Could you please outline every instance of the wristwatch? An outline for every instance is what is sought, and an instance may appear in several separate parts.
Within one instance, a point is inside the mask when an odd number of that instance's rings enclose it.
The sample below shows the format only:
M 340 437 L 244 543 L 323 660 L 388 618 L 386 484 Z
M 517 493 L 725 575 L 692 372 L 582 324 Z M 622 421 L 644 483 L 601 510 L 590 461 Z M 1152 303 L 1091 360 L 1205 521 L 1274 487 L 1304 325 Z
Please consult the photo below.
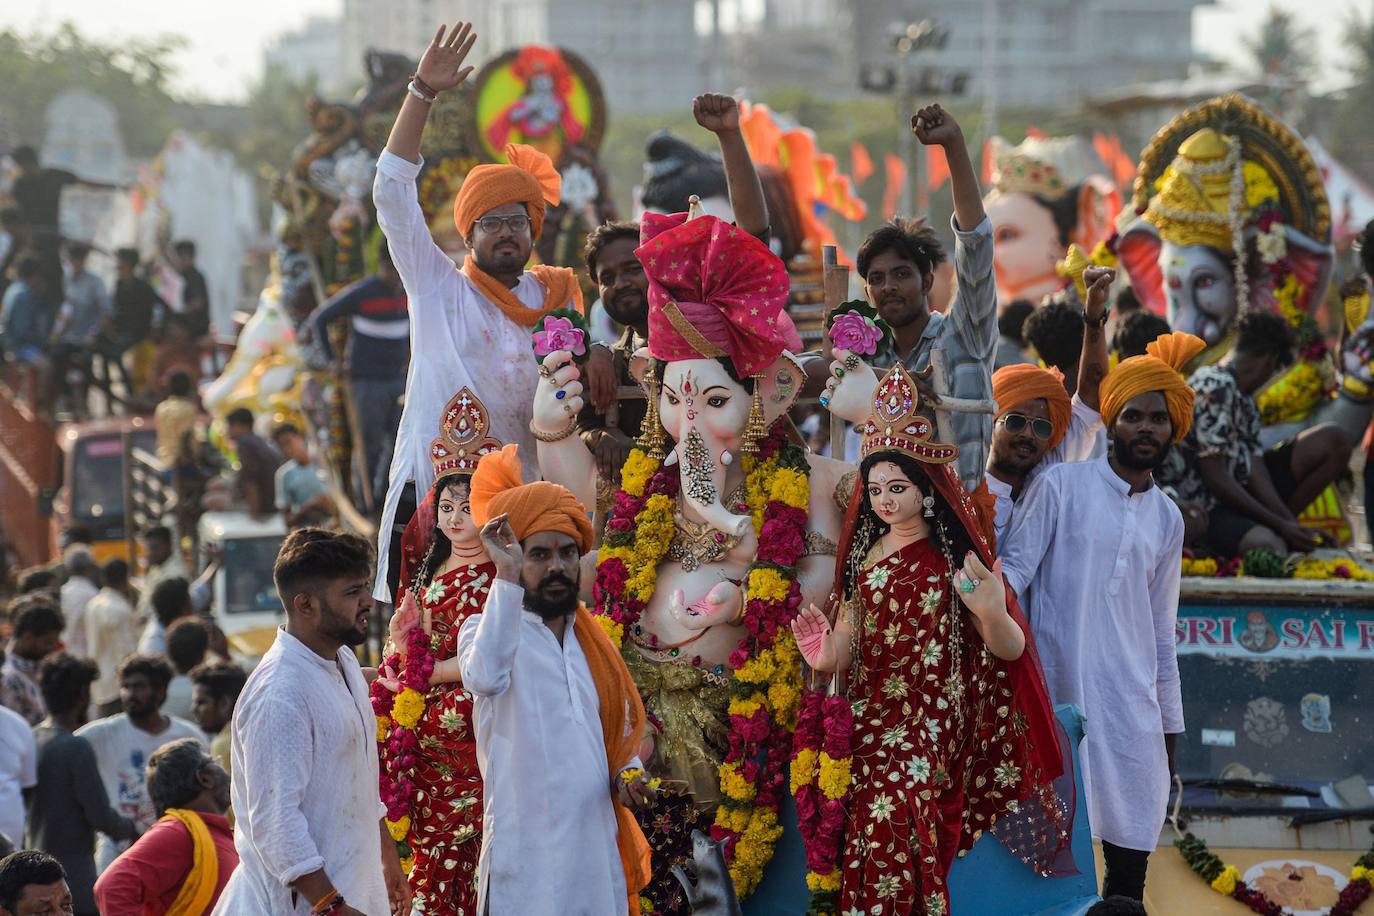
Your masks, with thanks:
M 1110 312 L 1110 308 L 1106 308 L 1103 312 L 1099 319 L 1095 320 L 1091 319 L 1087 316 L 1086 311 L 1080 312 L 1080 316 L 1085 326 L 1095 326 L 1100 328 L 1105 327 L 1109 317 Z

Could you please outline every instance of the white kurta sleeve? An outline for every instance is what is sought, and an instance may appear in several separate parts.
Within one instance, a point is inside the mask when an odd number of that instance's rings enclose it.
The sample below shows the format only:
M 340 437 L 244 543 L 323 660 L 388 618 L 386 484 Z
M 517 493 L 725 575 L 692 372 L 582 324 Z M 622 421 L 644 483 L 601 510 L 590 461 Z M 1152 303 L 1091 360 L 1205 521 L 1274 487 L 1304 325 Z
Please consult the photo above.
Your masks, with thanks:
M 453 262 L 434 241 L 419 202 L 416 181 L 424 162 L 413 163 L 384 150 L 378 159 L 373 195 L 379 225 L 385 235 L 393 262 L 401 277 L 408 296 L 412 317 L 423 318 L 424 307 L 432 304 L 430 297 L 440 283 L 452 276 L 456 268 Z
M 272 877 L 286 887 L 301 877 L 324 867 L 324 860 L 309 833 L 307 821 L 301 807 L 307 787 L 312 778 L 313 736 L 308 713 L 299 703 L 259 696 L 256 702 L 235 712 L 235 737 L 240 740 L 247 771 L 244 776 L 248 810 L 240 819 L 252 825 L 250 840 Z
M 482 613 L 468 618 L 461 627 L 458 640 L 457 656 L 462 686 L 475 695 L 492 696 L 501 694 L 508 688 L 516 652 L 519 645 L 523 607 L 523 589 L 519 586 L 498 578 L 490 588 Z
M 1155 631 L 1157 663 L 1156 684 L 1156 698 L 1161 711 L 1164 734 L 1178 734 L 1185 730 L 1177 656 L 1175 631 L 1179 599 L 1183 534 L 1183 525 L 1178 510 L 1171 505 L 1170 526 L 1158 564 L 1150 578 L 1149 595 Z
M 1033 481 L 1013 514 L 1011 525 L 1003 542 L 998 544 L 998 553 L 1002 561 L 1002 570 L 1005 578 L 1017 595 L 1023 594 L 1032 581 L 1052 542 L 1059 513 L 1060 489 L 1056 474 L 1047 473 Z

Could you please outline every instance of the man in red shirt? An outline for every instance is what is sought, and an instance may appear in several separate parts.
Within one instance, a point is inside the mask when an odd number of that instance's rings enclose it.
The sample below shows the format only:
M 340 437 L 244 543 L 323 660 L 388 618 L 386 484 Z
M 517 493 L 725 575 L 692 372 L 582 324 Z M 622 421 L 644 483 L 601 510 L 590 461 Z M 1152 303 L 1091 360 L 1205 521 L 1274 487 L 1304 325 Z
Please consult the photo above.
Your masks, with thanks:
M 228 775 L 195 738 L 183 738 L 160 747 L 148 760 L 146 788 L 161 818 L 102 874 L 95 886 L 96 903 L 102 913 L 156 916 L 171 912 L 194 914 L 210 914 L 239 859 L 225 813 L 229 803 L 230 785 Z

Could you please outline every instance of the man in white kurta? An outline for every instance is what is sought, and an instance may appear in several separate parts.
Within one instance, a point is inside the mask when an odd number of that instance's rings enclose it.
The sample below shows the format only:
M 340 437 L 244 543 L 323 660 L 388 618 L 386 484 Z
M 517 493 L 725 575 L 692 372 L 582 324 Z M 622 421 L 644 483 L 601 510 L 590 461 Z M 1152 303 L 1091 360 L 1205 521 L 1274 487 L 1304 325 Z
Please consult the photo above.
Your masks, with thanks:
M 592 545 L 592 529 L 582 505 L 565 488 L 544 481 L 518 487 L 518 458 L 508 449 L 482 457 L 472 481 L 472 512 L 497 573 L 481 613 L 467 619 L 460 630 L 456 656 L 463 686 L 474 696 L 473 715 L 478 763 L 483 777 L 483 827 L 479 879 L 479 913 L 531 916 L 612 916 L 628 912 L 627 879 L 634 879 L 636 895 L 647 880 L 648 848 L 636 824 L 619 805 L 642 806 L 652 798 L 633 748 L 642 733 L 643 707 L 617 650 L 579 604 L 580 558 Z M 624 722 L 623 740 L 605 741 L 602 702 L 623 703 L 625 716 L 606 715 L 610 728 Z M 612 797 L 612 772 L 619 801 Z M 598 659 L 598 674 L 588 658 Z
M 1106 892 L 1142 897 L 1146 858 L 1157 844 L 1169 795 L 1171 741 L 1185 729 L 1175 646 L 1183 524 L 1178 507 L 1153 483 L 1146 465 L 1162 459 L 1170 433 L 1166 413 L 1162 433 L 1152 433 L 1145 444 L 1114 432 L 1114 457 L 1053 466 L 1032 483 L 1020 503 L 1000 553 L 1005 577 L 1017 594 L 1028 594 L 1029 616 L 1053 702 L 1078 704 L 1086 716 L 1083 772 L 1093 834 L 1103 840 L 1108 863 Z M 1147 455 L 1130 467 L 1119 464 L 1121 454 Z M 1157 413 L 1163 411 L 1164 399 L 1156 392 L 1144 397 L 1157 399 Z M 1124 886 L 1113 888 L 1113 871 Z
M 236 817 L 235 842 L 241 861 L 218 900 L 215 916 L 256 916 L 311 913 L 310 891 L 292 885 L 320 871 L 352 908 L 370 916 L 391 915 L 383 869 L 380 822 L 384 812 L 379 796 L 376 720 L 360 665 L 350 645 L 335 643 L 328 658 L 283 627 L 245 686 L 235 708 L 232 725 L 232 804 Z M 284 554 L 296 538 L 319 529 L 294 531 L 283 547 Z M 370 607 L 365 574 L 360 585 Z
M 1053 702 L 1079 704 L 1088 719 L 1084 770 L 1094 834 L 1118 845 L 1143 850 L 1155 848 L 1163 819 L 1168 789 L 1168 765 L 1162 736 L 1184 731 L 1175 642 L 1183 523 L 1177 507 L 1157 486 L 1136 494 L 1104 459 L 1054 466 L 1034 482 L 1019 508 L 1001 555 L 1006 578 L 1018 592 L 1030 588 L 1030 619 Z
M 454 205 L 454 224 L 471 251 L 461 271 L 434 241 L 418 199 L 417 180 L 424 165 L 420 150 L 425 124 L 437 94 L 460 86 L 471 68 L 462 66 L 474 39 L 469 28 L 456 27 L 448 35 L 442 29 L 424 52 L 378 165 L 372 194 L 379 223 L 405 288 L 410 308 L 411 358 L 381 523 L 376 598 L 389 601 L 389 555 L 401 496 L 411 482 L 418 497 L 427 492 L 434 478 L 428 450 L 448 400 L 464 386 L 474 392 L 488 410 L 493 438 L 522 446 L 527 478 L 538 477 L 533 436 L 529 431 L 530 407 L 538 379 L 538 365 L 531 352 L 531 328 L 546 311 L 582 304 L 576 278 L 570 269 L 545 266 L 524 269 L 542 229 L 548 203 L 558 204 L 562 181 L 546 156 L 527 147 L 511 146 L 505 151 L 510 164 L 477 166 L 466 175 Z
M 601 916 L 627 911 L 624 873 L 616 851 L 616 824 L 609 793 L 610 778 L 593 680 L 572 625 L 566 627 L 562 645 L 541 617 L 523 607 L 524 588 L 498 578 L 490 589 L 483 613 L 468 619 L 460 632 L 458 654 L 464 687 L 473 694 L 478 761 L 484 778 L 483 845 L 479 869 L 480 895 L 491 914 L 506 913 Z

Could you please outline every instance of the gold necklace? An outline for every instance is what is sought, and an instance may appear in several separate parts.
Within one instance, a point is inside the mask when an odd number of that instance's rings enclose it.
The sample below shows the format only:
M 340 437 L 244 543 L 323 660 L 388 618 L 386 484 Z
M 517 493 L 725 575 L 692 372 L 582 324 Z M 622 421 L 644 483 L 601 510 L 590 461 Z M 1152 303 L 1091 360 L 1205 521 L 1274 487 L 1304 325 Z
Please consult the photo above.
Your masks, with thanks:
M 675 531 L 665 558 L 679 563 L 684 571 L 692 572 L 707 564 L 723 560 L 742 540 L 743 535 L 729 535 L 704 522 L 699 522 L 686 518 L 679 509 L 675 509 L 674 516 Z M 725 505 L 745 506 L 745 484 L 741 483 L 727 499 Z

